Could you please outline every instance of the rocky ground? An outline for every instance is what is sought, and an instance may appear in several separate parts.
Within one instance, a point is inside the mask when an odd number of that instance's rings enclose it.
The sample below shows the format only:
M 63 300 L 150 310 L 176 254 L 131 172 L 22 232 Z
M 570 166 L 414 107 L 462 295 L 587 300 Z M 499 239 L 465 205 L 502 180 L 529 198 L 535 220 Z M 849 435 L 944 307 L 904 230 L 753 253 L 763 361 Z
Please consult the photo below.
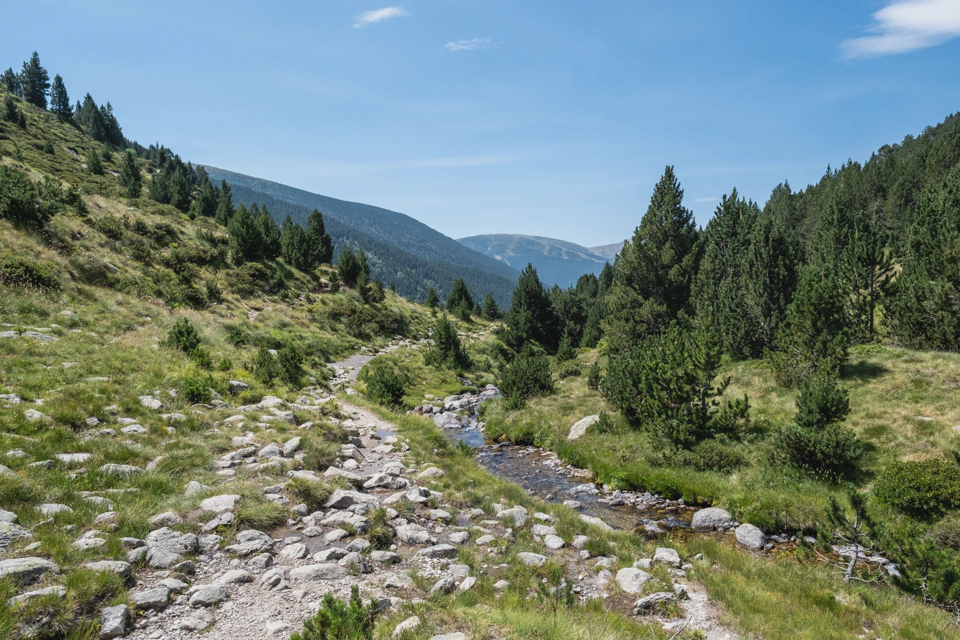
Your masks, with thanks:
M 402 612 L 435 595 L 473 589 L 479 580 L 491 581 L 495 592 L 508 588 L 508 561 L 533 566 L 559 562 L 577 600 L 608 599 L 609 606 L 662 623 L 666 629 L 698 630 L 707 638 L 736 638 L 734 633 L 720 625 L 703 589 L 686 578 L 692 560 L 665 546 L 627 566 L 615 556 L 593 557 L 587 549 L 589 536 L 561 537 L 550 515 L 512 504 L 494 504 L 490 511 L 454 509 L 440 489 L 444 471 L 434 466 L 415 467 L 395 426 L 360 407 L 342 403 L 333 420 L 349 435 L 334 464 L 322 474 L 302 469 L 301 437 L 279 439 L 273 425 L 331 406 L 338 399 L 322 389 L 310 387 L 293 403 L 269 395 L 256 404 L 231 408 L 223 400 L 191 409 L 214 414 L 217 433 L 229 436 L 234 447 L 216 460 L 220 482 L 214 487 L 190 481 L 184 493 L 205 496 L 193 512 L 160 512 L 151 519 L 152 531 L 142 539 L 123 538 L 125 561 L 108 554 L 107 538 L 118 516 L 109 497 L 122 489 L 90 493 L 83 498 L 102 510 L 91 528 L 76 531 L 75 548 L 104 551 L 103 559 L 86 564 L 84 568 L 118 574 L 130 584 L 128 603 L 102 610 L 101 638 L 128 637 L 136 639 L 187 638 L 199 633 L 210 639 L 287 638 L 313 615 L 327 592 L 346 600 L 353 585 L 385 611 Z M 0 561 L 0 576 L 11 575 L 21 582 L 20 600 L 64 597 L 57 565 L 31 553 L 30 531 L 17 525 L 15 513 L 0 513 L 0 545 L 15 551 Z M 240 469 L 247 483 L 253 472 L 265 497 L 289 510 L 287 525 L 276 531 L 235 530 L 235 513 L 244 498 L 231 490 Z M 417 408 L 447 429 L 455 418 L 462 428 L 483 430 L 475 416 L 476 403 L 497 393 L 493 387 L 480 392 Z M 319 508 L 310 509 L 291 495 L 289 481 L 318 482 L 332 479 L 343 487 L 333 492 Z M 144 427 L 117 415 L 111 425 L 88 422 L 89 438 L 139 437 Z M 162 392 L 140 396 L 140 405 L 160 413 L 172 434 L 185 415 L 165 412 Z M 693 523 L 706 530 L 731 528 L 737 523 L 718 509 L 696 513 Z M 370 356 L 359 356 L 333 367 L 347 384 Z M 101 467 L 98 472 L 129 479 L 146 470 L 133 465 L 113 464 Z M 37 464 L 83 465 L 90 455 L 67 453 Z M 537 550 L 512 553 L 512 546 L 520 534 L 536 543 Z M 53 520 L 67 505 L 45 504 L 37 508 Z M 460 549 L 469 549 L 479 561 L 470 566 L 460 562 Z M 399 625 L 397 634 L 421 624 L 412 614 Z M 682 613 L 682 618 L 661 617 L 665 606 Z M 583 514 L 584 521 L 609 530 L 604 522 Z M 20 399 L 10 396 L 1 399 L 12 407 Z M 26 419 L 45 419 L 37 408 Z M 276 473 L 285 470 L 286 480 L 278 482 Z M 298 426 L 310 430 L 311 421 Z

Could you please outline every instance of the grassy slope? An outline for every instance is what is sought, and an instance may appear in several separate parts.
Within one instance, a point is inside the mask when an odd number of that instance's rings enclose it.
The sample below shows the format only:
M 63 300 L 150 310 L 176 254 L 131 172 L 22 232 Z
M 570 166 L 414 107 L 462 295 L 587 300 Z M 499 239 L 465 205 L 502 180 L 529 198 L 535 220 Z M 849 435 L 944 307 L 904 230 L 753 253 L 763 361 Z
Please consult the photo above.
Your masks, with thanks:
M 561 381 L 556 394 L 532 400 L 524 410 L 510 412 L 501 406 L 491 407 L 485 415 L 492 438 L 503 434 L 517 442 L 531 442 L 554 449 L 570 462 L 592 469 L 600 481 L 625 488 L 646 488 L 701 504 L 716 504 L 730 509 L 742 519 L 770 529 L 790 531 L 814 527 L 830 494 L 841 493 L 832 485 L 805 479 L 765 464 L 770 452 L 763 435 L 792 419 L 796 392 L 778 387 L 764 362 L 756 361 L 728 365 L 726 373 L 732 377 L 729 396 L 749 395 L 755 428 L 741 448 L 750 462 L 743 468 L 732 474 L 697 471 L 688 466 L 655 466 L 655 444 L 648 435 L 621 427 L 608 435 L 592 432 L 573 444 L 565 439 L 571 425 L 584 416 L 611 409 L 599 393 L 588 388 L 584 376 Z M 960 438 L 952 428 L 960 423 L 960 355 L 870 346 L 854 349 L 843 379 L 850 393 L 851 414 L 846 423 L 866 442 L 868 450 L 864 463 L 864 478 L 868 486 L 872 475 L 896 459 L 948 456 Z M 580 353 L 581 362 L 597 357 L 592 353 Z

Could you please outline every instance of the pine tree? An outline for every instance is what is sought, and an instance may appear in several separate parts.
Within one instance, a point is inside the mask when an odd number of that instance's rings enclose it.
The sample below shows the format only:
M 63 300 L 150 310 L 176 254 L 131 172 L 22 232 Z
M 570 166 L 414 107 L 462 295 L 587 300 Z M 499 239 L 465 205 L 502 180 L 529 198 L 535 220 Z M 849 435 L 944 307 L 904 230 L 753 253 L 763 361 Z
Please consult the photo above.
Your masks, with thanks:
M 435 309 L 439 307 L 440 303 L 439 299 L 434 288 L 430 287 L 428 290 L 427 296 L 425 302 L 426 306 L 431 309 Z
M 50 94 L 51 100 L 51 110 L 59 116 L 63 120 L 68 120 L 72 118 L 73 112 L 67 90 L 62 78 L 58 73 L 54 78 Z
M 729 196 L 725 195 L 722 199 L 701 237 L 704 247 L 703 256 L 692 288 L 695 307 L 698 313 L 710 312 L 717 331 L 722 338 L 724 351 L 737 359 L 750 357 L 753 328 L 744 323 L 745 296 L 743 267 L 745 255 L 749 247 L 752 230 L 759 213 L 759 208 L 753 203 L 739 198 L 735 188 Z
M 137 165 L 136 158 L 131 150 L 127 150 L 124 154 L 119 173 L 119 183 L 127 198 L 135 199 L 140 196 L 142 188 L 142 180 L 139 168 Z
M 365 287 L 370 281 L 371 271 L 365 253 L 362 247 L 358 247 L 357 254 L 358 273 L 356 283 L 357 288 L 363 291 Z
M 824 275 L 814 268 L 808 267 L 802 272 L 795 296 L 787 309 L 786 318 L 779 330 L 775 345 L 776 350 L 767 352 L 765 356 L 772 366 L 777 381 L 784 386 L 792 387 L 821 370 L 836 373 L 847 356 L 847 320 L 836 279 L 831 275 Z
M 360 265 L 354 252 L 348 245 L 345 245 L 341 251 L 337 263 L 337 269 L 341 280 L 343 284 L 349 287 L 354 287 L 357 283 L 358 278 L 360 274 Z
M 776 437 L 774 450 L 785 462 L 816 475 L 824 475 L 835 478 L 848 475 L 854 470 L 863 450 L 855 434 L 842 424 L 849 413 L 849 402 L 846 390 L 839 386 L 836 372 L 823 368 L 802 380 L 794 423 L 781 428 Z
M 8 68 L 0 77 L 0 82 L 6 89 L 10 93 L 18 97 L 22 97 L 22 90 L 19 75 L 14 72 L 12 68 Z
M 746 397 L 729 401 L 721 400 L 730 382 L 729 376 L 716 383 L 722 356 L 721 343 L 711 324 L 709 315 L 704 315 L 693 332 L 685 332 L 675 323 L 658 334 L 652 334 L 626 352 L 620 351 L 612 353 L 601 387 L 606 398 L 637 428 L 644 427 L 671 444 L 690 449 L 702 440 L 720 435 L 738 435 L 748 419 L 749 403 Z
M 107 141 L 107 127 L 100 109 L 96 104 L 91 95 L 88 92 L 85 96 L 82 105 L 78 102 L 74 115 L 76 123 L 80 126 L 83 132 L 95 140 L 100 141 Z
M 91 149 L 87 154 L 87 171 L 94 175 L 103 175 L 104 172 L 99 152 L 95 149 Z
M 182 165 L 176 168 L 171 177 L 168 184 L 168 189 L 169 203 L 181 211 L 185 212 L 189 209 L 192 187 L 186 175 L 185 170 Z
M 23 62 L 23 68 L 20 75 L 23 97 L 27 102 L 43 109 L 47 108 L 47 94 L 51 86 L 48 73 L 41 65 L 37 52 L 35 51 L 28 62 Z
M 468 320 L 474 306 L 474 301 L 463 278 L 457 278 L 454 282 L 446 301 L 446 310 L 464 320 Z
M 608 298 L 608 314 L 605 325 L 605 333 L 612 347 L 619 349 L 627 349 L 640 342 L 645 335 L 657 333 L 682 313 L 690 311 L 690 287 L 698 262 L 698 232 L 691 212 L 682 206 L 683 192 L 671 166 L 668 166 L 654 190 L 649 207 L 630 241 L 626 243 L 615 261 L 613 269 L 613 281 Z
M 333 245 L 331 237 L 326 231 L 322 214 L 315 208 L 308 218 L 306 228 L 306 233 L 309 239 L 311 247 L 311 260 L 314 269 L 322 264 L 330 264 L 333 256 Z
M 450 323 L 445 314 L 440 314 L 433 331 L 433 347 L 426 352 L 424 358 L 427 364 L 448 368 L 461 372 L 470 365 L 470 360 L 459 338 L 456 327 Z
M 281 228 L 281 234 L 280 238 L 281 244 L 281 256 L 288 263 L 293 264 L 293 240 L 294 229 L 297 225 L 294 224 L 289 213 L 285 218 Z
M 190 208 L 191 215 L 194 219 L 199 216 L 208 217 L 213 217 L 216 213 L 218 198 L 216 190 L 203 167 L 200 167 L 197 172 L 200 178 L 200 184 L 198 192 L 195 198 L 191 203 Z
M 262 239 L 257 224 L 245 206 L 241 203 L 228 225 L 231 254 L 234 264 L 239 266 L 246 262 L 258 259 L 262 243 Z
M 221 184 L 219 197 L 215 215 L 216 222 L 224 226 L 228 226 L 229 222 L 232 218 L 234 214 L 234 207 L 232 201 L 232 194 L 229 186 L 224 179 Z
M 572 347 L 570 333 L 569 331 L 564 331 L 559 344 L 555 358 L 557 363 L 565 362 L 575 358 L 575 354 Z
M 893 264 L 886 253 L 886 238 L 879 222 L 863 213 L 854 216 L 849 233 L 849 240 L 841 258 L 839 273 L 851 323 L 851 333 L 860 341 L 872 341 L 875 336 L 875 318 L 878 301 L 887 292 L 893 270 Z
M 276 260 L 281 254 L 282 250 L 281 235 L 281 231 L 279 227 L 269 214 L 265 204 L 256 219 L 260 234 L 263 240 L 262 253 L 263 258 L 270 260 Z
M 489 291 L 484 300 L 480 316 L 485 320 L 490 321 L 495 321 L 501 319 L 502 314 L 491 291 L 490 293 Z
M 552 308 L 550 299 L 543 286 L 533 265 L 529 263 L 523 271 L 513 292 L 511 309 L 504 316 L 506 327 L 504 342 L 518 353 L 527 343 L 535 342 L 549 349 L 555 349 L 559 341 L 556 319 Z
M 931 186 L 920 196 L 915 219 L 908 230 L 902 261 L 902 271 L 893 284 L 890 298 L 885 304 L 886 315 L 898 340 L 905 345 L 915 348 L 960 351 L 960 240 L 960 166 L 956 166 L 940 185 Z
M 797 285 L 798 269 L 801 256 L 799 246 L 783 221 L 769 207 L 765 207 L 754 224 L 749 244 L 743 256 L 742 286 L 744 303 L 742 321 L 746 329 L 747 342 L 746 355 L 753 358 L 760 357 L 766 349 L 771 348 L 785 317 L 787 308 L 792 299 Z

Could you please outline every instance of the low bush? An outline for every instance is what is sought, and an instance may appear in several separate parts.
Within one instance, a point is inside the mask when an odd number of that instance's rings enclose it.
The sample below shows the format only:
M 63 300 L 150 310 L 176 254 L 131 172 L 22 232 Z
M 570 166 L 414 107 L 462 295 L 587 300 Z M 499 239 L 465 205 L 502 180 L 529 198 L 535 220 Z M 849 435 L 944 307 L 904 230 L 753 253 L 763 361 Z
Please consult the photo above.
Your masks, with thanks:
M 376 607 L 372 600 L 369 605 L 363 605 L 359 595 L 359 586 L 352 585 L 349 605 L 344 603 L 329 593 L 325 595 L 317 613 L 306 621 L 302 630 L 292 636 L 290 640 L 372 640 Z
M 388 406 L 401 406 L 405 392 L 406 378 L 397 368 L 381 362 L 380 366 L 374 366 L 364 378 L 367 389 L 367 395 L 377 403 Z
M 745 464 L 746 460 L 743 454 L 736 448 L 713 439 L 709 439 L 702 442 L 693 449 L 692 463 L 694 467 L 701 471 L 712 471 L 724 473 L 736 470 Z
M 188 354 L 200 346 L 200 336 L 196 329 L 188 319 L 184 318 L 179 318 L 175 323 L 168 335 L 165 345 L 182 351 Z
M 42 290 L 56 290 L 60 288 L 60 269 L 55 263 L 47 261 L 35 261 L 22 256 L 10 256 L 0 261 L 0 283 L 5 285 Z
M 596 391 L 600 389 L 602 378 L 601 370 L 599 362 L 594 362 L 589 368 L 587 376 L 587 383 L 589 388 Z
M 100 216 L 86 219 L 88 224 L 108 238 L 114 240 L 118 240 L 123 237 L 125 229 L 123 223 L 119 218 L 111 216 Z
M 535 353 L 529 349 L 524 349 L 512 362 L 505 367 L 501 376 L 500 389 L 508 404 L 512 408 L 521 408 L 528 397 L 547 394 L 553 391 L 553 381 L 551 375 L 549 361 L 546 355 L 539 353 Z
M 227 281 L 230 288 L 239 295 L 244 296 L 250 296 L 263 291 L 271 280 L 272 272 L 262 264 L 254 262 L 247 262 L 241 266 L 228 272 L 227 275 Z
M 248 367 L 248 369 L 257 380 L 264 384 L 269 384 L 281 375 L 281 369 L 276 357 L 267 348 L 261 347 L 256 354 Z
M 208 374 L 199 374 L 186 377 L 181 385 L 181 391 L 185 399 L 192 403 L 208 403 L 212 398 L 213 387 L 215 386 L 215 382 L 212 376 Z
M 916 461 L 897 461 L 881 472 L 874 486 L 874 493 L 879 500 L 900 512 L 919 519 L 932 519 L 939 518 L 947 511 L 960 506 L 960 467 L 955 462 L 941 459 L 931 459 Z
M 581 373 L 580 365 L 574 360 L 565 361 L 559 362 L 556 367 L 556 372 L 557 378 L 561 380 L 574 377 L 578 377 Z

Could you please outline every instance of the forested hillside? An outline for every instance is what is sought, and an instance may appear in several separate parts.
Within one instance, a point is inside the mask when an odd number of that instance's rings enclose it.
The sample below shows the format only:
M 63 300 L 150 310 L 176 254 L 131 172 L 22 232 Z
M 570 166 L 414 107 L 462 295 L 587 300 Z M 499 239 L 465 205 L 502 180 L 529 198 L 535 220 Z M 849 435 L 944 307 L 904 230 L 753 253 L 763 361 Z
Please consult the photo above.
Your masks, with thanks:
M 541 279 L 548 285 L 558 285 L 563 288 L 574 285 L 580 276 L 586 273 L 599 274 L 605 264 L 613 259 L 594 254 L 590 249 L 573 243 L 551 238 L 513 234 L 488 234 L 457 239 L 460 244 L 519 269 L 530 263 L 535 266 Z
M 849 162 L 800 192 L 780 184 L 763 207 L 740 197 L 735 188 L 723 198 L 706 228 L 697 228 L 673 168 L 667 167 L 634 234 L 602 276 L 584 275 L 572 289 L 547 291 L 531 267 L 522 273 L 501 337 L 509 361 L 502 375 L 503 402 L 487 415 L 487 434 L 550 447 L 617 487 L 660 491 L 692 501 L 722 504 L 771 533 L 806 530 L 836 542 L 858 537 L 897 560 L 901 574 L 880 577 L 948 608 L 960 605 L 960 567 L 955 536 L 960 516 L 960 440 L 954 428 L 960 325 L 960 120 L 955 116 L 915 137 L 882 149 L 864 164 Z M 585 443 L 568 443 L 565 430 L 587 410 L 600 411 L 599 427 Z M 846 579 L 877 579 L 854 555 Z M 552 355 L 553 373 L 565 381 L 555 400 L 547 360 L 533 345 Z
M 387 282 L 395 282 L 399 291 L 413 299 L 424 300 L 429 287 L 434 287 L 444 296 L 450 292 L 454 278 L 462 277 L 478 297 L 491 291 L 501 304 L 505 304 L 518 276 L 518 270 L 462 246 L 454 240 L 403 214 L 369 205 L 344 201 L 308 192 L 269 181 L 215 168 L 209 166 L 208 171 L 215 181 L 224 180 L 244 194 L 243 201 L 248 204 L 268 198 L 277 203 L 287 203 L 287 207 L 269 207 L 278 222 L 287 215 L 301 225 L 312 209 L 319 209 L 326 218 L 341 223 L 334 235 L 339 245 L 340 238 L 347 238 L 350 243 L 360 242 L 365 236 L 376 242 L 368 244 L 375 275 Z

